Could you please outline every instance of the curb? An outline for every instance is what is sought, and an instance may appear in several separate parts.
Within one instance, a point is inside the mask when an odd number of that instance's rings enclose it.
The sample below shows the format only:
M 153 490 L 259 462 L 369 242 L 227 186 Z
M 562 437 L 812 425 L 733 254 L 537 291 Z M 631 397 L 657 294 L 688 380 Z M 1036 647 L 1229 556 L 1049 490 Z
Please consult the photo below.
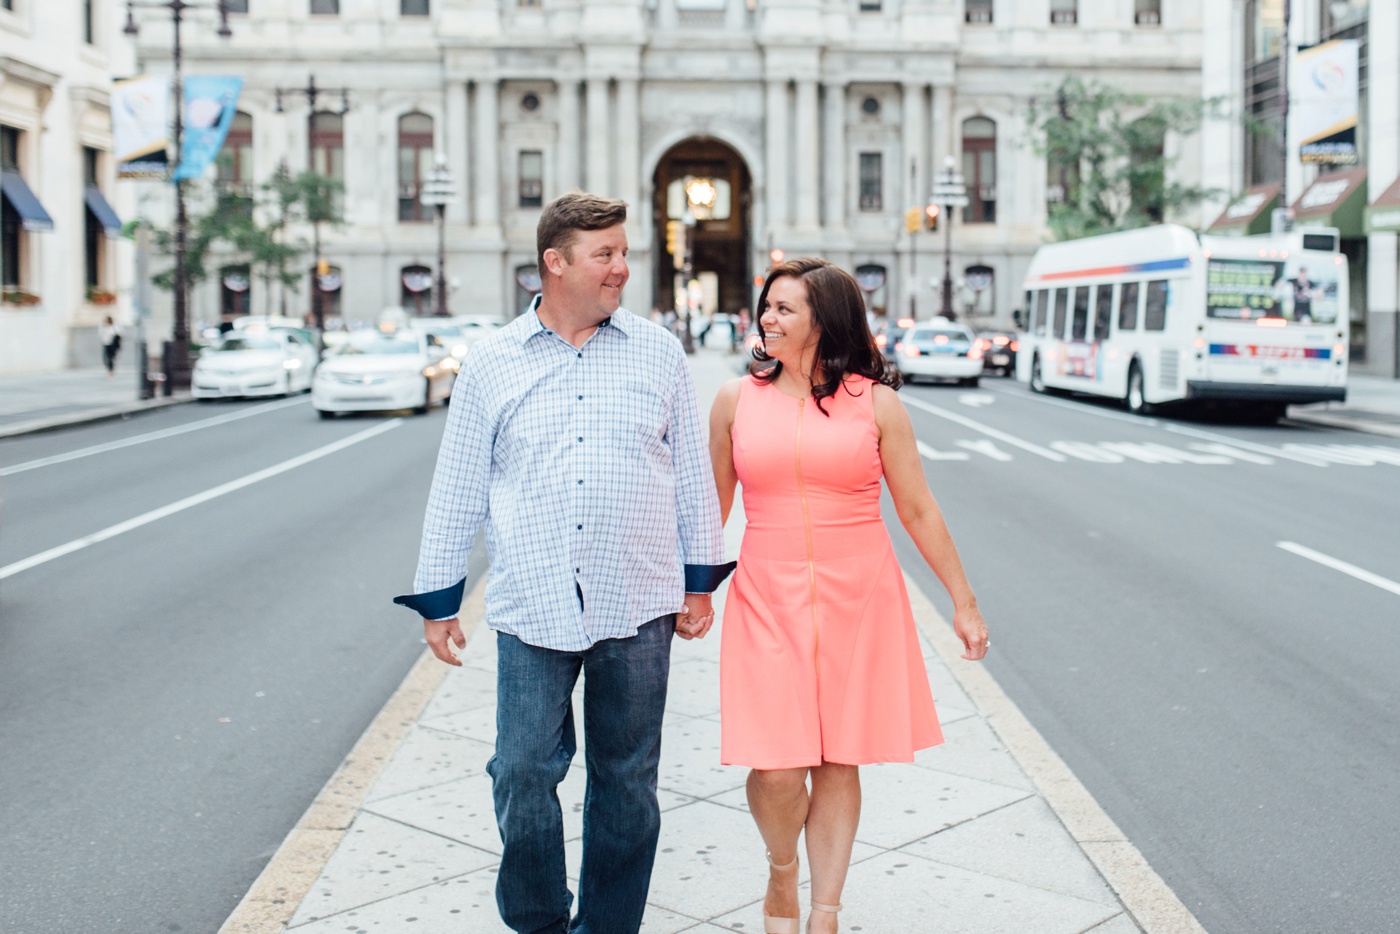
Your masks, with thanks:
M 1205 929 L 1139 852 L 1003 690 L 985 666 L 970 664 L 960 657 L 964 647 L 950 625 L 911 579 L 904 577 L 917 626 L 927 636 L 945 664 L 1042 795 L 1045 800 L 1145 934 L 1206 934 Z
M 1322 413 L 1290 413 L 1286 416 L 1286 420 L 1320 426 L 1354 431 L 1393 438 L 1400 438 L 1400 426 L 1356 417 Z
M 269 861 L 231 915 L 219 929 L 219 934 L 282 934 L 352 825 L 368 792 L 410 732 L 450 670 L 426 649 L 397 689 L 383 707 Z M 464 602 L 459 615 L 464 635 L 469 641 L 484 615 L 484 573 Z
M 0 426 L 0 439 L 42 432 L 107 420 L 111 420 L 194 401 L 189 395 L 94 409 L 79 413 Z

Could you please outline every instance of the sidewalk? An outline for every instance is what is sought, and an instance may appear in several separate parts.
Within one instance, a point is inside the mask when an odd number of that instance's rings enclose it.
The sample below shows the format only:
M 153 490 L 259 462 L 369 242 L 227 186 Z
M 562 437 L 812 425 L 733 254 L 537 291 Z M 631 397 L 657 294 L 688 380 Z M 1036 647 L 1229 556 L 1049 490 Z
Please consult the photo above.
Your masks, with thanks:
M 1343 403 L 1322 403 L 1289 407 L 1288 419 L 1327 427 L 1342 428 L 1391 437 L 1400 438 L 1400 380 L 1351 373 L 1348 377 L 1347 401 Z
M 1185 934 L 1202 930 L 981 667 L 957 658 L 963 647 L 931 604 L 910 586 L 927 668 L 948 742 L 907 764 L 863 768 L 864 807 L 840 920 L 842 931 L 893 932 L 936 930 L 959 934 Z M 482 622 L 482 587 L 465 601 L 461 618 L 469 640 L 460 669 L 451 669 L 425 654 L 221 930 L 238 934 L 425 931 L 431 934 L 509 934 L 497 915 L 494 892 L 500 848 L 486 768 L 494 738 L 494 635 Z M 745 769 L 719 765 L 718 627 L 702 642 L 675 642 L 660 765 L 661 838 L 643 931 L 654 934 L 759 930 L 766 872 L 762 844 L 745 807 Z M 578 870 L 585 773 L 582 747 L 561 790 L 571 874 Z M 693 361 L 703 411 L 733 369 L 732 357 L 700 352 Z M 726 531 L 727 552 L 736 555 L 744 523 L 738 502 Z M 804 858 L 802 901 L 809 901 Z
M 123 354 L 127 359 L 121 361 L 110 378 L 102 367 L 0 377 L 0 438 L 106 419 L 189 401 L 188 392 L 143 401 L 138 398 L 137 374 L 133 364 L 134 354 Z

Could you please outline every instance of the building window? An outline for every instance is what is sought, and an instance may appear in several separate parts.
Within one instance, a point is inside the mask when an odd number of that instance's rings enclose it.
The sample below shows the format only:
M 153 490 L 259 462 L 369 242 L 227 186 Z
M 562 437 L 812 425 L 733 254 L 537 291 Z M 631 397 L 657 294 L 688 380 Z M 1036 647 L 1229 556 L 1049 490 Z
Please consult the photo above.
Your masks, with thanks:
M 878 212 L 882 210 L 882 155 L 878 153 L 860 153 L 859 162 L 859 211 Z
M 1135 0 L 1135 23 L 1139 26 L 1159 26 L 1161 21 L 1161 0 Z
M 340 5 L 339 0 L 310 0 L 310 13 L 313 15 L 339 15 L 340 9 Z
M 992 24 L 994 20 L 993 13 L 993 0 L 965 0 L 965 22 L 971 24 Z
M 398 122 L 398 158 L 399 220 L 403 222 L 413 222 L 431 219 L 431 213 L 421 203 L 422 186 L 427 180 L 435 164 L 433 131 L 434 123 L 430 116 L 420 113 L 410 113 L 401 117 Z
M 228 321 L 251 313 L 251 283 L 250 268 L 246 263 L 222 267 L 220 271 L 220 312 L 221 320 Z
M 83 38 L 85 43 L 90 45 L 94 43 L 95 32 L 94 27 L 94 17 L 93 0 L 83 0 L 82 14 L 83 18 Z
M 996 124 L 990 118 L 974 117 L 963 121 L 963 171 L 969 203 L 964 209 L 963 223 L 994 223 L 996 219 Z
M 227 0 L 227 9 L 230 14 L 248 14 L 248 0 Z
M 6 288 L 18 288 L 25 284 L 22 274 L 22 245 L 25 234 L 22 217 L 7 195 L 0 195 L 0 242 L 0 253 L 2 257 L 0 272 L 0 283 Z M 19 173 L 20 130 L 0 125 L 0 169 L 7 173 Z
M 882 7 L 882 0 L 859 0 L 859 5 L 858 7 L 860 12 L 880 12 Z
M 104 232 L 101 225 L 91 209 L 87 208 L 84 212 L 84 284 L 90 289 L 99 287 L 101 283 L 101 248 Z M 99 171 L 99 150 L 84 146 L 83 151 L 84 187 L 94 188 L 98 187 Z
M 344 182 L 344 154 L 343 117 L 337 113 L 322 111 L 312 115 L 311 137 L 312 143 L 312 171 L 340 182 Z
M 1077 10 L 1078 0 L 1051 0 L 1050 7 L 1050 22 L 1054 25 L 1075 25 L 1077 21 Z
M 524 150 L 519 152 L 518 162 L 519 206 L 523 208 L 541 207 L 543 203 L 543 153 L 538 150 Z
M 401 271 L 401 306 L 411 315 L 422 316 L 431 314 L 434 308 L 433 295 L 434 274 L 429 267 L 417 264 L 404 267 Z
M 241 111 L 236 113 L 230 125 L 217 165 L 217 180 L 222 188 L 235 189 L 246 192 L 253 181 L 252 165 L 253 121 L 250 115 Z
M 425 17 L 430 15 L 430 0 L 400 0 L 400 10 L 401 16 L 420 16 Z

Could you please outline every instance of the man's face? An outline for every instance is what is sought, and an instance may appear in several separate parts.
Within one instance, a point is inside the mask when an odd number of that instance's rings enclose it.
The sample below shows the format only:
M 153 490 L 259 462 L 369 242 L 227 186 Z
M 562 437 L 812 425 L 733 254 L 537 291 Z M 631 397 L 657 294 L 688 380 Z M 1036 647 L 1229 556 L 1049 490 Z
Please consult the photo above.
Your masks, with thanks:
M 567 257 L 561 254 L 561 273 L 560 284 L 563 298 L 581 310 L 585 308 L 596 311 L 600 319 L 608 317 L 619 308 L 622 291 L 630 275 L 627 263 L 628 244 L 624 228 L 621 224 L 605 229 L 579 232 Z

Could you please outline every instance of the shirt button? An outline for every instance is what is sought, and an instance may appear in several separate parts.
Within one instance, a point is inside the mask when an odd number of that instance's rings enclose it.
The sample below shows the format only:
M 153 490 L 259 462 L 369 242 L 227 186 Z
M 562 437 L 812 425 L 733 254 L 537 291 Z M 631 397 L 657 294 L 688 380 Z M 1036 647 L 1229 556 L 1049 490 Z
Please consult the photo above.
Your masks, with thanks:
M 581 524 L 580 524 L 576 526 L 577 530 L 581 530 L 583 529 L 583 525 Z
M 577 355 L 578 359 L 582 357 L 582 353 L 578 351 Z
M 581 485 L 585 482 L 581 479 L 580 478 L 577 482 L 578 485 Z
M 582 401 L 584 397 L 582 396 L 584 395 L 578 395 L 577 398 L 580 401 Z
M 582 437 L 578 437 L 577 441 L 581 444 L 584 440 L 584 438 Z

